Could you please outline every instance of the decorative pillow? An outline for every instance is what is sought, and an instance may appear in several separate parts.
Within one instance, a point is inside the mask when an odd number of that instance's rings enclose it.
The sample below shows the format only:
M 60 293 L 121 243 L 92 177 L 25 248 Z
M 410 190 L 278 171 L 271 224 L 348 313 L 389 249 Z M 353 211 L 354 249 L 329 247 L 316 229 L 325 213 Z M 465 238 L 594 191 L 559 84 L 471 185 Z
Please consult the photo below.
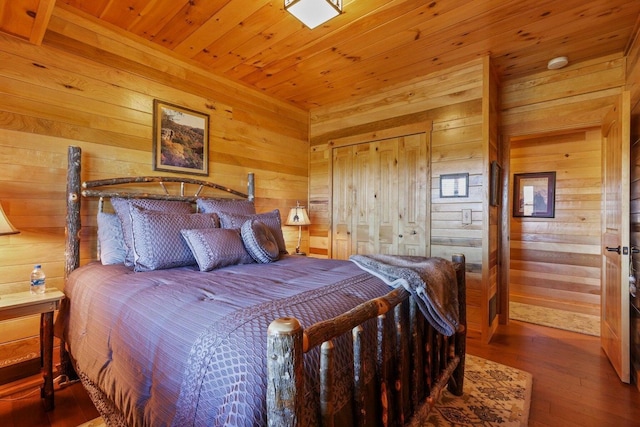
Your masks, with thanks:
M 276 241 L 281 254 L 286 254 L 287 252 L 285 243 L 282 231 L 280 213 L 278 209 L 276 209 L 270 212 L 252 215 L 248 215 L 230 214 L 222 212 L 219 213 L 220 223 L 222 228 L 240 228 L 247 220 L 254 219 L 263 223 L 268 227 Z
M 134 271 L 140 272 L 177 267 L 196 264 L 196 261 L 189 247 L 181 235 L 181 229 L 193 229 L 214 228 L 216 224 L 215 215 L 199 213 L 187 214 L 179 214 L 150 211 L 131 206 L 132 234 L 132 245 L 134 257 Z
M 253 200 L 237 199 L 198 199 L 196 203 L 200 212 L 209 213 L 218 213 L 223 212 L 233 214 L 249 215 L 256 214 L 255 206 Z
M 231 265 L 254 263 L 253 259 L 247 251 L 243 243 L 239 229 L 230 229 L 212 228 L 209 229 L 181 230 L 181 234 L 185 239 L 201 271 L 207 271 Z
M 123 264 L 125 260 L 126 252 L 121 224 L 119 219 L 116 214 L 99 212 L 97 216 L 99 255 L 100 260 L 103 265 L 119 264 Z
M 131 215 L 129 207 L 134 206 L 147 210 L 161 212 L 166 212 L 188 214 L 193 212 L 191 204 L 187 202 L 147 199 L 135 199 L 111 198 L 111 203 L 121 223 L 122 231 L 124 238 L 124 242 L 126 250 L 125 265 L 130 266 L 134 266 L 134 260 L 132 244 L 131 223 Z
M 276 241 L 273 235 L 267 226 L 263 223 L 254 219 L 249 219 L 241 226 L 241 232 L 242 240 L 248 252 L 255 261 L 259 263 L 269 263 L 278 260 L 280 252 Z

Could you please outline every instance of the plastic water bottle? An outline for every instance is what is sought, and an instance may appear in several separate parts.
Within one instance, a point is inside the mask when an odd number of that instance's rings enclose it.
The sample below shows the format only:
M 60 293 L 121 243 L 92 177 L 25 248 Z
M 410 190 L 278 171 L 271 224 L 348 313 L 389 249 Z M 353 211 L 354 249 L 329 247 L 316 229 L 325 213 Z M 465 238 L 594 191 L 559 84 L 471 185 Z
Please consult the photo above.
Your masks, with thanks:
M 39 264 L 34 266 L 34 268 L 30 276 L 30 292 L 35 295 L 40 294 L 44 294 L 46 289 L 45 280 L 45 274 L 40 265 Z

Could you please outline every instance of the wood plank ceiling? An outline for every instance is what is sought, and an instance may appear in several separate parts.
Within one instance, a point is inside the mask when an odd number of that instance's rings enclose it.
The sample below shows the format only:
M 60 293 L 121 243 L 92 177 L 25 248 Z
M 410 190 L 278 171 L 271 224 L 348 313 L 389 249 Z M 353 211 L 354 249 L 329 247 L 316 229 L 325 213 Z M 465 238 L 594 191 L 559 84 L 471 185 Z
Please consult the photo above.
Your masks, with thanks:
M 250 86 L 307 110 L 323 105 L 356 97 L 488 54 L 502 79 L 522 76 L 545 69 L 549 58 L 564 55 L 573 63 L 616 53 L 625 53 L 640 25 L 640 0 L 433 0 L 345 0 L 342 15 L 313 30 L 309 30 L 283 9 L 283 0 L 0 0 L 0 30 L 37 43 L 46 42 L 46 26 L 54 6 L 95 18 L 105 25 L 118 27 L 154 43 L 161 49 L 169 49 L 215 73 Z

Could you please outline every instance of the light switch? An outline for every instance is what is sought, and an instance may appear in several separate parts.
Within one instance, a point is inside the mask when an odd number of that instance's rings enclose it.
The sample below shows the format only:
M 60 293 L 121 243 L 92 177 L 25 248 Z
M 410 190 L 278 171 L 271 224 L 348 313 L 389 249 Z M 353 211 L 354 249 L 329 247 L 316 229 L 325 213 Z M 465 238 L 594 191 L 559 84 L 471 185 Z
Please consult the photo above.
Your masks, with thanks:
M 462 224 L 465 225 L 470 225 L 472 222 L 472 210 L 470 209 L 462 209 Z

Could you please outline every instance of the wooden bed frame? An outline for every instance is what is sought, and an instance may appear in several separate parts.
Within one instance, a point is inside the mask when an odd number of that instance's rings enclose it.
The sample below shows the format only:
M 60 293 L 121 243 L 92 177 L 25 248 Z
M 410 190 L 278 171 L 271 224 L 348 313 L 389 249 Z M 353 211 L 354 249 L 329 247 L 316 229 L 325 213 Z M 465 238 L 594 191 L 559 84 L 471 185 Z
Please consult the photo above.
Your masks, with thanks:
M 462 395 L 464 375 L 466 336 L 466 292 L 464 255 L 458 254 L 452 256 L 458 284 L 459 313 L 460 327 L 451 338 L 441 335 L 424 319 L 410 294 L 402 288 L 395 289 L 384 296 L 366 302 L 339 316 L 310 326 L 304 330 L 296 318 L 275 319 L 267 330 L 267 369 L 268 373 L 267 406 L 267 424 L 274 427 L 299 426 L 304 398 L 304 354 L 320 345 L 320 398 L 321 420 L 323 426 L 333 426 L 334 409 L 332 405 L 333 339 L 351 332 L 353 338 L 354 370 L 354 425 L 365 425 L 365 420 L 373 415 L 379 425 L 389 426 L 404 425 L 418 412 L 423 417 L 435 403 L 446 386 L 455 395 Z M 213 183 L 186 178 L 158 177 L 118 178 L 80 183 L 81 148 L 70 146 L 68 151 L 66 248 L 65 280 L 72 271 L 79 267 L 80 230 L 80 197 L 129 197 L 195 201 L 205 186 L 243 198 L 254 199 L 254 186 L 253 175 L 249 174 L 248 195 Z M 366 366 L 361 357 L 363 322 L 377 318 L 376 367 Z M 149 194 L 103 191 L 94 188 L 128 183 L 160 183 L 165 194 Z M 374 393 L 378 408 L 375 414 L 368 414 L 365 403 L 364 370 L 375 368 L 377 381 Z M 61 345 L 61 374 L 70 379 L 76 378 L 71 356 L 63 339 Z M 180 182 L 180 195 L 169 195 L 164 182 Z M 198 186 L 194 196 L 185 196 L 184 189 L 186 184 Z M 392 316 L 394 328 L 388 328 L 387 316 Z

